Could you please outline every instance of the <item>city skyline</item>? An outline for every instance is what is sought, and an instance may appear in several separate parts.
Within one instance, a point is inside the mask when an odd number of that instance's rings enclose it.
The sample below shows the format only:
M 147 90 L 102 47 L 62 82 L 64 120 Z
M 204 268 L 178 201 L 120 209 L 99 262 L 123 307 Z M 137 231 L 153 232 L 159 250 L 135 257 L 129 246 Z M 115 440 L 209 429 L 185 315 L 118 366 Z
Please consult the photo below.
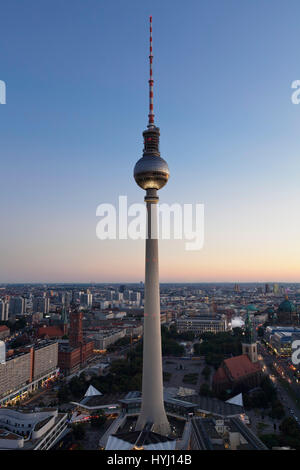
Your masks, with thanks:
M 7 84 L 7 104 L 0 107 L 2 150 L 3 154 L 1 196 L 3 201 L 0 282 L 138 282 L 144 279 L 144 240 L 99 241 L 96 237 L 96 208 L 101 202 L 116 204 L 119 195 L 126 194 L 130 202 L 140 201 L 139 189 L 132 187 L 132 168 L 141 150 L 140 129 L 146 118 L 147 43 L 141 40 L 147 32 L 147 20 L 150 13 L 155 19 L 155 46 L 159 52 L 155 69 L 156 93 L 155 109 L 157 125 L 162 129 L 161 153 L 168 158 L 172 182 L 162 193 L 164 201 L 170 203 L 203 203 L 205 207 L 205 238 L 203 250 L 187 253 L 182 240 L 160 240 L 160 282 L 296 282 L 300 277 L 299 220 L 296 216 L 300 194 L 298 183 L 299 159 L 298 127 L 300 108 L 291 102 L 291 83 L 300 77 L 292 46 L 300 38 L 297 21 L 298 3 L 292 1 L 289 11 L 278 1 L 272 2 L 272 16 L 267 0 L 240 5 L 237 1 L 192 2 L 187 7 L 178 2 L 152 3 L 150 12 L 146 3 L 134 1 L 125 6 L 120 0 L 104 5 L 91 0 L 87 7 L 80 2 L 72 2 L 72 17 L 69 6 L 55 3 L 57 9 L 31 1 L 24 6 L 13 1 L 2 7 L 4 23 L 0 36 L 3 46 L 0 56 L 2 68 L 0 78 Z
M 0 305 L 0 448 L 18 456 L 21 451 L 63 451 L 98 452 L 105 465 L 115 464 L 142 468 L 146 465 L 181 466 L 198 462 L 199 451 L 235 451 L 300 450 L 300 288 L 299 151 L 300 73 L 293 47 L 300 38 L 297 0 L 291 0 L 288 9 L 282 0 L 210 0 L 182 2 L 178 0 L 124 1 L 81 0 L 41 2 L 12 0 L 2 7 L 0 93 L 1 182 Z

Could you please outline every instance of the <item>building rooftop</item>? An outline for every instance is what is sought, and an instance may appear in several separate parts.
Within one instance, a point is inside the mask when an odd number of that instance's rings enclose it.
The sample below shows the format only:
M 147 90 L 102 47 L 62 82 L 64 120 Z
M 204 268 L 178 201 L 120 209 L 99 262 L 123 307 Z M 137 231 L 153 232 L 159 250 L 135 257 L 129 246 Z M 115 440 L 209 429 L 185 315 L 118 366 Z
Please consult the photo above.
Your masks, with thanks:
M 216 420 L 212 418 L 193 418 L 192 422 L 192 426 L 196 444 L 194 448 L 201 450 L 223 450 L 227 449 L 236 450 L 266 450 L 267 448 L 253 432 L 238 418 L 232 418 L 224 420 Z
M 143 450 L 141 449 L 150 450 L 175 450 L 177 439 L 181 438 L 183 434 L 186 420 L 178 419 L 168 415 L 168 419 L 172 429 L 172 436 L 164 436 L 151 431 L 152 423 L 147 423 L 142 431 L 135 431 L 135 425 L 137 420 L 137 416 L 126 416 L 125 423 L 122 423 L 122 427 L 120 431 L 116 430 L 109 435 L 106 445 L 106 450 Z
M 27 410 L 7 408 L 1 408 L 0 418 L 2 427 L 0 430 L 0 440 L 2 440 L 0 450 L 8 448 L 30 450 L 35 449 L 53 429 L 58 423 L 62 423 L 66 421 L 67 415 L 63 413 L 58 413 L 57 409 L 53 409 L 44 408 L 39 411 L 33 410 Z M 15 444 L 13 446 L 5 444 L 5 440 L 13 440 L 20 442 Z M 50 428 L 46 425 L 53 419 L 53 423 Z M 21 435 L 24 430 L 27 435 L 25 439 L 23 435 Z M 37 435 L 37 430 L 40 433 Z M 9 422 L 7 425 L 7 419 Z
M 41 337 L 45 336 L 54 337 L 60 337 L 64 335 L 63 331 L 60 327 L 56 326 L 43 326 L 45 327 L 40 327 L 38 330 L 38 336 Z
M 0 332 L 8 331 L 9 332 L 10 331 L 8 327 L 4 325 L 1 325 L 0 328 Z
M 278 310 L 279 312 L 292 313 L 296 311 L 295 305 L 286 297 L 284 301 L 279 305 Z
M 191 404 L 197 405 L 197 410 L 207 414 L 210 413 L 214 415 L 222 417 L 226 417 L 244 414 L 245 411 L 243 407 L 238 405 L 233 404 L 221 401 L 216 398 L 206 397 L 205 396 L 193 395 L 194 396 L 185 397 L 180 400 L 182 402 L 187 402 Z
M 15 440 L 19 440 L 20 438 L 20 436 L 4 429 L 0 429 L 0 439 Z
M 98 406 L 101 407 L 101 406 L 117 404 L 120 401 L 125 398 L 126 394 L 127 393 L 119 393 L 117 394 L 108 394 L 102 395 L 88 396 L 83 398 L 80 402 L 76 402 L 77 405 L 82 406 L 85 408 L 94 408 Z
M 126 433 L 119 433 L 114 436 L 121 440 L 123 440 L 139 447 L 151 444 L 155 444 L 169 441 L 173 439 L 158 434 L 148 430 L 141 431 L 134 431 Z
M 245 354 L 237 356 L 227 359 L 225 359 L 224 362 L 225 367 L 227 368 L 233 380 L 238 380 L 242 377 L 258 372 L 261 368 L 259 363 L 252 363 L 248 356 Z

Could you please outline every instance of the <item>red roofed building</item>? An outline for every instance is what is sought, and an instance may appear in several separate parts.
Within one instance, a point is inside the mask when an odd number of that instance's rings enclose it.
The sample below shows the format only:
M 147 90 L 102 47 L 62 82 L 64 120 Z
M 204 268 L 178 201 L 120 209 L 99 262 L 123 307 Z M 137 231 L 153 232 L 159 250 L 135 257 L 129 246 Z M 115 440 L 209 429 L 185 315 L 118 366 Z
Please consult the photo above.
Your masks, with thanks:
M 50 339 L 55 338 L 61 338 L 64 334 L 64 333 L 63 329 L 57 326 L 45 326 L 40 328 L 39 327 L 37 336 L 40 338 L 42 338 L 46 337 Z
M 93 357 L 94 351 L 94 341 L 89 341 L 87 342 L 83 340 L 83 332 L 82 328 L 83 314 L 82 312 L 72 312 L 70 315 L 70 320 L 69 341 L 66 343 L 62 343 L 59 345 L 58 360 L 58 364 L 62 372 L 67 375 L 76 371 L 90 359 Z
M 58 364 L 62 372 L 66 375 L 73 373 L 79 370 L 81 366 L 85 364 L 89 360 L 93 357 L 94 353 L 94 342 L 90 341 L 79 345 L 78 347 L 72 347 L 67 343 L 63 343 L 59 345 L 58 360 Z
M 212 384 L 214 393 L 219 393 L 225 390 L 232 392 L 238 389 L 239 390 L 257 387 L 260 383 L 262 378 L 262 371 L 258 362 L 252 362 L 246 354 L 241 355 L 224 360 L 223 362 L 216 372 L 213 378 L 213 384 Z
M 7 326 L 3 325 L 4 326 L 0 326 L 0 340 L 2 340 L 10 336 L 10 330 Z

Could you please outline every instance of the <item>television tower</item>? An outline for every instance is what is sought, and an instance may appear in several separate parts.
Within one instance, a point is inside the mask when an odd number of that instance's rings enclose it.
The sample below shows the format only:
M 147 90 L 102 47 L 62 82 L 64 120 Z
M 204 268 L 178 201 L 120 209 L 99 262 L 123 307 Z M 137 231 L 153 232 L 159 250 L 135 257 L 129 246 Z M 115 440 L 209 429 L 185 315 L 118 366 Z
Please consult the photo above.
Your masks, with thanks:
M 159 144 L 160 129 L 154 125 L 153 88 L 152 63 L 153 59 L 152 48 L 152 18 L 150 15 L 150 45 L 149 110 L 147 129 L 143 133 L 144 143 L 143 156 L 136 164 L 134 170 L 134 177 L 137 184 L 147 192 L 145 198 L 147 213 L 147 228 L 145 270 L 144 330 L 143 343 L 143 368 L 142 391 L 142 402 L 141 411 L 136 426 L 136 430 L 142 430 L 147 423 L 152 424 L 151 431 L 164 435 L 170 434 L 170 427 L 164 407 L 163 392 L 161 333 L 159 284 L 158 249 L 157 216 L 157 204 L 159 199 L 157 193 L 167 182 L 169 177 L 169 169 L 166 161 L 160 157 Z

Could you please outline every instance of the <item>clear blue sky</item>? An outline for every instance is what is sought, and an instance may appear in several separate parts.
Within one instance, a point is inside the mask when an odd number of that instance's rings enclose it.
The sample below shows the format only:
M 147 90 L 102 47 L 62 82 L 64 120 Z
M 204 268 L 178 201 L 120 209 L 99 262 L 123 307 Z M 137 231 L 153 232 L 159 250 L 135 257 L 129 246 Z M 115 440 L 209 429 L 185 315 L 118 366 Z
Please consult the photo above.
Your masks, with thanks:
M 132 179 L 132 170 L 142 151 L 142 132 L 147 123 L 148 88 L 148 16 L 153 14 L 155 101 L 156 122 L 161 127 L 161 153 L 170 165 L 171 179 L 159 196 L 163 202 L 200 202 L 205 204 L 205 247 L 200 252 L 192 254 L 184 251 L 182 242 L 161 243 L 161 279 L 165 281 L 258 280 L 300 280 L 300 222 L 299 213 L 300 191 L 300 107 L 291 103 L 291 82 L 300 78 L 299 39 L 300 4 L 298 0 L 187 0 L 146 1 L 142 0 L 46 0 L 9 1 L 1 4 L 0 51 L 0 78 L 7 84 L 7 105 L 0 105 L 1 173 L 0 195 L 1 207 L 0 281 L 138 281 L 143 278 L 143 242 L 101 242 L 95 238 L 96 206 L 102 202 L 116 202 L 119 195 L 128 195 L 130 202 L 143 201 L 143 194 Z

